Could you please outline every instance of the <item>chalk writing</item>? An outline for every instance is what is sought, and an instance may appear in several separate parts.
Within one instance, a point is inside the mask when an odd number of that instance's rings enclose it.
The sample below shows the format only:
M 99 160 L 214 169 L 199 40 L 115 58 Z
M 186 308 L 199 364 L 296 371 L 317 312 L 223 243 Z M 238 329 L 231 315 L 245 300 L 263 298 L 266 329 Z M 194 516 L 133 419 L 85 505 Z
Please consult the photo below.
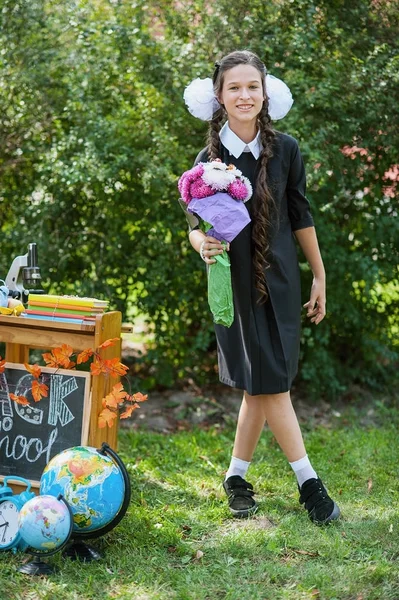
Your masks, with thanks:
M 29 423 L 37 425 L 42 423 L 43 419 L 43 410 L 37 407 L 31 405 L 27 406 L 15 404 L 15 409 L 18 415 L 24 420 Z M 26 397 L 30 400 L 32 398 L 31 391 L 32 379 L 33 379 L 32 375 L 28 374 L 19 379 L 15 387 L 15 392 L 14 392 L 17 396 L 21 395 Z
M 51 455 L 51 450 L 58 436 L 58 430 L 56 427 L 51 433 L 48 439 L 44 443 L 38 438 L 27 439 L 24 435 L 17 435 L 12 443 L 11 443 L 9 435 L 0 439 L 0 449 L 2 449 L 6 457 L 18 461 L 24 458 L 31 463 L 36 462 L 45 453 L 46 463 L 49 462 Z
M 88 388 L 91 374 L 67 371 L 65 375 L 54 369 L 42 368 L 41 382 L 48 386 L 48 396 L 41 399 L 39 405 L 35 407 L 31 389 L 33 376 L 24 369 L 23 365 L 13 365 L 9 362 L 4 372 L 0 376 L 0 476 L 16 475 L 39 481 L 43 469 L 52 457 L 64 449 L 84 443 L 83 430 L 85 402 L 88 398 Z M 27 398 L 30 404 L 25 406 L 17 404 L 10 399 L 10 393 Z
M 63 375 L 52 375 L 52 384 L 50 390 L 50 403 L 48 419 L 48 423 L 55 426 L 58 418 L 62 426 L 64 426 L 74 419 L 74 416 L 64 401 L 64 399 L 78 388 L 75 377 L 72 377 L 63 382 Z
M 12 417 L 13 415 L 11 401 L 9 397 L 8 386 L 6 378 L 5 373 L 0 373 L 0 398 L 2 410 L 1 411 L 2 417 Z

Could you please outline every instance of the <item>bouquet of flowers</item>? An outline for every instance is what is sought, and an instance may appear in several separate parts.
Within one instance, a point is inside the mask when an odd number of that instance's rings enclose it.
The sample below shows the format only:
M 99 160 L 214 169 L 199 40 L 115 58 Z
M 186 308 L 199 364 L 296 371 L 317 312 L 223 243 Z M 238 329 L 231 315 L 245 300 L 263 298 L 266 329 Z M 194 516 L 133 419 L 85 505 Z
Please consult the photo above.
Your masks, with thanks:
M 200 163 L 184 173 L 179 179 L 178 187 L 182 200 L 186 203 L 188 211 L 195 214 L 201 219 L 203 231 L 224 243 L 232 241 L 251 220 L 244 203 L 252 197 L 252 187 L 250 181 L 233 165 L 227 165 L 218 159 L 205 163 Z M 230 266 L 230 260 L 225 249 L 222 254 L 214 256 L 217 261 L 209 266 L 208 275 L 208 300 L 215 323 L 230 327 L 234 319 L 234 308 L 232 294 Z

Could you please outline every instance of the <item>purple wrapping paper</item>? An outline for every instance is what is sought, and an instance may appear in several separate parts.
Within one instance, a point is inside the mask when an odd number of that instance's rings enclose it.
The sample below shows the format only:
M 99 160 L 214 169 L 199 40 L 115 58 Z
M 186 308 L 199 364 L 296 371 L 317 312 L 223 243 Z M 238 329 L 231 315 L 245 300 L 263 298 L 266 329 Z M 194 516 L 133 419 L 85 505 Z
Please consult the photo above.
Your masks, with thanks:
M 187 208 L 188 212 L 195 213 L 202 219 L 212 225 L 214 231 L 209 230 L 207 235 L 212 235 L 218 239 L 230 242 L 238 235 L 251 220 L 247 209 L 244 202 L 233 199 L 229 194 L 222 192 L 218 192 L 213 195 L 202 199 L 193 198 L 190 202 Z

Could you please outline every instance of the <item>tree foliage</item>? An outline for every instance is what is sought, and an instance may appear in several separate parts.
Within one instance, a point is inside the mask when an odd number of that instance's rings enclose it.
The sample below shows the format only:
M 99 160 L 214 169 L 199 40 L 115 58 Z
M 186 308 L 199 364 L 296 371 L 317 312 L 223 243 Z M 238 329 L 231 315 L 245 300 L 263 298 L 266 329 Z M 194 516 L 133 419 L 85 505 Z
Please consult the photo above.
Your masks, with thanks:
M 309 194 L 328 277 L 328 318 L 317 329 L 304 322 L 300 379 L 315 393 L 339 394 L 352 381 L 379 386 L 387 381 L 397 358 L 399 284 L 397 270 L 398 221 L 395 194 L 398 177 L 398 17 L 394 2 L 354 0 L 350 5 L 343 1 L 277 0 L 267 3 L 260 0 L 210 3 L 203 0 L 159 1 L 87 0 L 3 0 L 1 6 L 0 103 L 0 221 L 2 240 L 0 271 L 5 275 L 13 256 L 26 252 L 27 242 L 38 242 L 39 261 L 48 291 L 106 297 L 129 318 L 141 312 L 154 328 L 155 343 L 144 360 L 151 368 L 147 384 L 171 385 L 188 376 L 202 382 L 216 380 L 212 325 L 206 300 L 204 267 L 189 245 L 183 216 L 177 202 L 176 181 L 204 145 L 206 125 L 190 117 L 182 101 L 183 88 L 193 78 L 210 76 L 214 60 L 232 49 L 248 47 L 259 54 L 274 75 L 283 77 L 294 93 L 294 109 L 277 127 L 297 137 L 307 165 Z M 310 288 L 311 274 L 302 260 L 304 302 Z

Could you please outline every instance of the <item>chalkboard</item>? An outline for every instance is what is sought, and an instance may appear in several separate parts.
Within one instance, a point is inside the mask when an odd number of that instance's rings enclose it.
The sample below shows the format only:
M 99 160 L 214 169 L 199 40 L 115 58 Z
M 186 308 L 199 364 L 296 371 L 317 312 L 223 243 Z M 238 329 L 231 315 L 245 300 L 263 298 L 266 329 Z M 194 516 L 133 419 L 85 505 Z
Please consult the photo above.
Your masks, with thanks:
M 90 414 L 90 373 L 71 370 L 42 367 L 42 375 L 39 382 L 48 385 L 48 395 L 37 402 L 33 400 L 31 389 L 33 377 L 22 364 L 6 363 L 5 372 L 0 374 L 0 480 L 5 476 L 19 476 L 28 479 L 37 486 L 44 468 L 51 458 L 63 450 L 74 446 L 87 444 Z M 10 399 L 10 393 L 24 396 L 29 400 L 30 406 L 20 405 Z

